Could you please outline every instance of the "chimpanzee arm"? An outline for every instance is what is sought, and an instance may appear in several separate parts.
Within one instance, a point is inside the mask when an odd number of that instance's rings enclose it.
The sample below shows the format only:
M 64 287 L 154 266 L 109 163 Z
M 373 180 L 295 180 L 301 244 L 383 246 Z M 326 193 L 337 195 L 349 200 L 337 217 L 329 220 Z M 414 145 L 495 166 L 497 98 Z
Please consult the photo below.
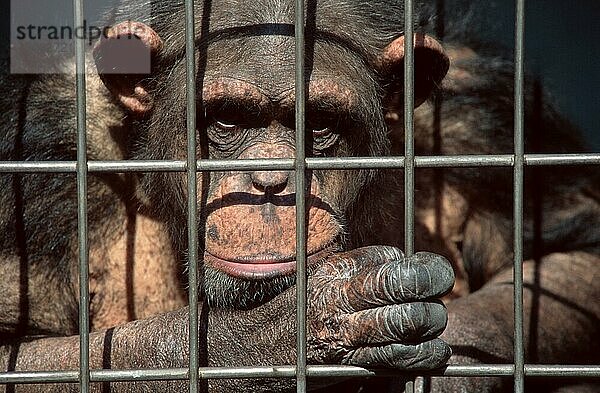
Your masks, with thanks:
M 188 348 L 187 308 L 174 312 L 168 313 L 149 319 L 132 322 L 115 328 L 90 334 L 90 367 L 94 369 L 109 368 L 116 369 L 139 368 L 183 367 L 187 364 Z M 69 337 L 51 337 L 38 339 L 26 338 L 0 348 L 0 362 L 3 370 L 29 371 L 38 370 L 77 370 L 79 362 L 79 335 Z M 153 382 L 113 384 L 111 388 L 113 392 L 133 392 L 167 388 L 184 387 L 184 381 L 174 382 Z M 16 392 L 76 392 L 79 388 L 77 384 L 45 385 L 17 385 Z M 101 391 L 101 384 L 92 384 L 92 391 Z M 4 391 L 5 386 L 1 386 L 0 391 Z
M 598 279 L 599 255 L 583 252 L 550 254 L 539 262 L 531 261 L 524 262 L 524 326 L 526 359 L 530 362 L 577 364 L 583 359 L 599 361 L 600 345 L 596 338 L 599 332 L 600 305 L 590 300 L 599 298 L 600 294 L 594 281 Z M 480 290 L 464 298 L 452 302 L 448 305 L 449 317 L 448 328 L 441 336 L 450 343 L 454 353 L 449 364 L 480 363 L 511 363 L 513 359 L 513 287 L 512 268 L 502 272 Z M 432 391 L 439 392 L 458 391 L 459 387 L 469 391 L 488 392 L 500 390 L 503 385 L 511 386 L 511 379 L 489 378 L 434 378 Z
M 189 356 L 188 306 L 180 310 L 133 322 L 106 330 L 90 333 L 90 369 L 146 369 L 187 367 Z M 0 366 L 2 370 L 16 371 L 55 370 L 77 370 L 79 363 L 79 336 L 66 337 L 26 338 L 0 348 Z M 253 322 L 261 319 L 263 323 L 267 322 L 266 309 L 253 312 L 254 319 L 249 321 L 241 320 L 239 314 L 223 312 L 216 318 L 211 318 L 211 326 L 208 339 L 216 349 L 212 356 L 216 358 L 227 352 L 227 360 L 235 364 L 242 364 L 261 353 L 268 355 L 268 359 L 251 359 L 262 363 L 273 362 L 281 364 L 290 360 L 269 357 L 279 353 L 284 357 L 288 357 L 294 340 L 284 343 L 275 341 L 272 349 L 267 348 L 259 341 L 248 344 L 252 337 L 244 337 Z M 125 392 L 129 393 L 150 391 L 177 392 L 187 390 L 188 381 L 145 381 L 112 383 L 110 387 L 111 392 Z M 79 384 L 41 384 L 39 385 L 16 385 L 16 392 L 79 392 Z M 292 328 L 293 318 L 287 322 L 278 320 L 277 315 L 270 315 L 270 323 L 261 326 L 267 331 L 273 333 L 279 326 L 281 331 Z M 206 332 L 206 317 L 207 309 L 199 305 L 200 321 L 200 331 Z M 221 386 L 228 382 L 215 381 L 211 383 L 211 392 L 231 391 Z M 206 358 L 206 345 L 201 333 L 199 355 L 202 363 Z M 104 391 L 102 383 L 91 383 L 91 391 L 96 392 Z M 284 389 L 275 381 L 265 390 L 270 391 Z M 253 387 L 254 383 L 247 386 L 243 383 L 236 385 L 243 389 Z M 241 343 L 239 351 L 232 351 L 230 347 Z M 201 391 L 207 391 L 206 385 L 201 383 Z M 262 348 L 263 351 L 253 351 L 253 347 Z M 0 386 L 0 391 L 4 392 L 7 386 Z M 289 381 L 289 388 L 293 387 L 294 381 Z M 241 329 L 230 329 L 235 325 Z M 291 317 L 293 307 L 289 307 Z
M 452 269 L 445 258 L 423 252 L 406 259 L 400 251 L 391 247 L 366 247 L 330 257 L 309 281 L 309 296 L 308 353 L 310 362 L 342 363 L 365 366 L 421 369 L 439 367 L 445 363 L 450 355 L 449 347 L 437 337 L 446 325 L 446 309 L 437 299 L 449 290 L 453 281 Z M 201 307 L 201 331 L 206 333 L 206 342 L 201 338 L 201 360 L 215 366 L 276 365 L 295 363 L 295 292 L 293 287 L 271 301 L 247 311 L 229 309 L 211 310 Z M 188 314 L 186 309 L 164 314 L 90 335 L 90 365 L 92 369 L 108 368 L 113 369 L 186 367 L 188 356 Z M 77 369 L 79 358 L 79 337 L 73 336 L 20 341 L 0 349 L 0 363 L 5 370 L 61 370 Z M 295 380 L 257 380 L 221 381 L 210 381 L 210 392 L 265 391 L 289 391 L 294 389 Z M 114 383 L 111 392 L 163 391 L 179 391 L 186 386 L 182 381 L 151 381 L 131 383 Z M 21 392 L 64 392 L 69 388 L 59 385 L 23 385 Z M 69 385 L 76 392 L 78 385 Z
M 527 215 L 525 221 L 524 260 L 524 300 L 523 305 L 525 349 L 526 362 L 533 363 L 570 364 L 595 363 L 600 362 L 600 346 L 595 338 L 600 332 L 600 307 L 594 300 L 600 297 L 597 281 L 600 273 L 600 232 L 596 224 L 600 218 L 600 211 L 592 173 L 588 179 L 548 174 L 544 179 L 554 187 L 545 196 L 539 224 L 533 226 Z M 473 293 L 448 305 L 449 318 L 448 327 L 443 336 L 451 345 L 454 354 L 449 363 L 513 363 L 514 312 L 513 307 L 513 267 L 502 267 L 510 263 L 512 245 L 506 232 L 510 232 L 510 220 L 483 214 L 475 214 L 466 224 L 464 250 L 470 271 L 479 270 L 479 274 L 489 277 L 485 285 Z M 503 386 L 509 390 L 512 385 L 511 378 L 434 378 L 434 392 L 456 391 L 459 386 L 467 391 L 502 391 Z M 489 241 L 504 236 L 504 241 Z M 533 386 L 534 391 L 548 391 Z M 568 186 L 560 185 L 570 181 Z M 530 380 L 528 384 L 540 381 Z

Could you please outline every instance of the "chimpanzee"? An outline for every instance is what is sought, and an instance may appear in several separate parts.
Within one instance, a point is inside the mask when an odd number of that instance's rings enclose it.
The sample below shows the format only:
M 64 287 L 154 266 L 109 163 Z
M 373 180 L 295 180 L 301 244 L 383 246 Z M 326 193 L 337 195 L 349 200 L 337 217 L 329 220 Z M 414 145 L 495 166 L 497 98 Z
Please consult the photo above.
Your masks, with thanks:
M 308 362 L 419 370 L 459 363 L 511 363 L 513 355 L 512 264 L 512 168 L 417 169 L 415 248 L 428 251 L 405 257 L 399 248 L 403 243 L 403 172 L 386 170 L 314 170 L 307 174 L 308 332 Z M 89 177 L 90 299 L 91 320 L 90 362 L 93 369 L 186 367 L 188 354 L 188 331 L 184 284 L 187 242 L 185 173 L 91 174 Z M 294 364 L 295 360 L 295 173 L 288 171 L 198 173 L 203 301 L 198 305 L 202 332 L 200 357 L 206 366 Z M 292 0 L 250 2 L 205 0 L 196 6 L 198 158 L 294 158 L 294 9 Z M 6 174 L 1 176 L 1 236 L 0 361 L 3 371 L 75 369 L 78 363 L 78 298 L 75 176 L 71 174 Z M 404 47 L 402 2 L 382 0 L 307 0 L 307 154 L 318 157 L 403 155 L 402 83 Z M 530 363 L 599 363 L 600 306 L 597 280 L 600 245 L 600 194 L 597 170 L 541 169 L 526 172 L 524 261 L 526 357 Z M 122 2 L 111 14 L 111 27 L 87 58 L 99 75 L 88 75 L 88 155 L 91 160 L 142 159 L 186 159 L 184 16 L 182 1 L 152 1 L 152 18 L 141 15 L 137 1 Z M 457 32 L 446 35 L 444 46 L 433 37 L 435 21 L 429 2 L 417 3 L 415 15 L 415 104 L 415 144 L 418 155 L 512 153 L 512 61 L 501 49 L 493 50 Z M 68 63 L 63 74 L 31 77 L 3 74 L 0 86 L 1 160 L 74 160 L 76 139 L 73 64 Z M 532 84 L 527 86 L 527 140 L 529 152 L 578 151 L 577 134 Z M 435 392 L 511 390 L 510 378 L 433 378 L 429 387 Z M 294 380 L 210 381 L 202 386 L 210 391 L 294 391 Z M 315 388 L 330 383 L 330 391 L 381 391 L 400 388 L 401 379 L 311 381 Z M 92 385 L 96 392 L 181 391 L 187 384 L 179 380 Z M 144 51 L 152 56 L 152 75 L 118 73 Z M 77 391 L 77 385 L 9 385 L 1 389 L 26 392 Z M 533 385 L 533 389 L 587 391 L 595 386 L 579 381 L 552 381 L 551 386 Z

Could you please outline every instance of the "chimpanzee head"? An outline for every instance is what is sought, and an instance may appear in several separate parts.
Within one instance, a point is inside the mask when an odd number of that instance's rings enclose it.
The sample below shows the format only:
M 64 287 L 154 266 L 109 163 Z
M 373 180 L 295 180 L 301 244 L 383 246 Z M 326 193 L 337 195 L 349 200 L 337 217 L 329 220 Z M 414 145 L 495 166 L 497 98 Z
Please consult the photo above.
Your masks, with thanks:
M 256 2 L 234 1 L 206 2 L 196 10 L 196 63 L 198 159 L 293 158 L 295 153 L 294 106 L 294 9 L 292 0 L 265 0 Z M 402 89 L 404 49 L 403 9 L 393 1 L 360 1 L 323 0 L 308 2 L 306 22 L 306 71 L 307 101 L 306 125 L 307 155 L 316 157 L 371 156 L 385 155 L 389 149 L 389 138 L 384 116 L 389 97 Z M 292 284 L 295 278 L 295 175 L 293 171 L 232 171 L 198 174 L 200 216 L 198 226 L 202 235 L 205 291 L 212 305 L 231 307 L 248 307 L 267 300 Z M 163 1 L 156 5 L 151 21 L 116 24 L 96 47 L 94 53 L 100 75 L 108 88 L 137 121 L 135 158 L 148 159 L 186 159 L 186 103 L 183 11 L 181 2 Z M 310 171 L 307 176 L 307 248 L 309 269 L 332 252 L 346 247 L 349 212 L 367 207 L 356 204 L 360 195 L 369 192 L 376 178 L 376 171 L 368 170 Z M 175 244 L 185 250 L 186 175 L 181 173 L 155 173 L 144 176 L 142 183 L 156 206 L 171 226 Z M 418 32 L 415 36 L 415 96 L 418 103 L 426 99 L 448 70 L 448 61 L 439 43 L 429 36 Z M 146 75 L 114 73 L 141 53 L 150 54 L 153 60 L 152 74 Z

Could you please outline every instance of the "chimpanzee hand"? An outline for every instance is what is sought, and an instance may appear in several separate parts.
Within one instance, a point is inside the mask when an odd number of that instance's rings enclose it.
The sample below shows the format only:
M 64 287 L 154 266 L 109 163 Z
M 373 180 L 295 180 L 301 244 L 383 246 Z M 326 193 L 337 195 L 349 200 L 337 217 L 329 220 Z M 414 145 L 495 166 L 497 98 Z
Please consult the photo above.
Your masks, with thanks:
M 437 298 L 451 290 L 454 280 L 454 274 L 451 266 L 443 257 L 429 253 L 419 253 L 407 258 L 397 248 L 381 246 L 370 246 L 331 256 L 316 272 L 309 282 L 308 303 L 308 353 L 309 361 L 319 363 L 338 363 L 361 366 L 413 369 L 431 369 L 444 365 L 451 355 L 450 347 L 437 337 L 445 328 L 447 321 L 447 312 L 445 307 Z

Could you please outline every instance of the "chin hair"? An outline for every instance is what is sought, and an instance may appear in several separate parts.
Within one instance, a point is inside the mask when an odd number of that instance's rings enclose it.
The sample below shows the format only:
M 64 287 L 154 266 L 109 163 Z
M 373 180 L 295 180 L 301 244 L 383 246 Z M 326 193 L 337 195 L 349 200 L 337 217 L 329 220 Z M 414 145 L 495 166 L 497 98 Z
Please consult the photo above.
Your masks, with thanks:
M 213 268 L 204 266 L 204 292 L 209 306 L 216 308 L 241 309 L 250 309 L 265 303 L 281 293 L 295 284 L 296 278 L 295 274 L 286 275 L 262 280 L 247 280 L 233 277 L 223 272 Z

